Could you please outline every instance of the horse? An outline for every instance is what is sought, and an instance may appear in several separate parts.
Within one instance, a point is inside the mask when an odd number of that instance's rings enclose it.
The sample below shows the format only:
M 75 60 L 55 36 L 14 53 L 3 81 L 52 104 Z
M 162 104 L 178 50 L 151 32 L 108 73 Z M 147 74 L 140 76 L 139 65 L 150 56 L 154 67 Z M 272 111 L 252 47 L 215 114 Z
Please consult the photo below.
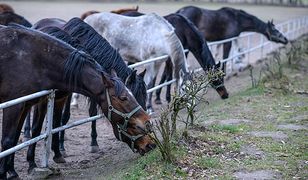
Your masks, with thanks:
M 210 10 L 197 7 L 193 6 L 187 6 L 178 10 L 177 13 L 181 14 L 186 17 L 195 24 L 206 40 L 211 41 L 217 41 L 239 36 L 243 32 L 249 31 L 263 34 L 268 40 L 278 43 L 287 44 L 288 40 L 283 34 L 276 29 L 272 21 L 264 22 L 258 18 L 244 11 L 228 7 L 224 7 L 218 10 Z M 228 58 L 231 48 L 232 42 L 227 42 L 223 44 L 223 59 Z M 223 63 L 223 68 L 225 72 L 226 67 L 226 63 Z
M 97 13 L 87 17 L 84 21 L 93 27 L 95 30 L 109 41 L 111 45 L 118 49 L 122 57 L 127 61 L 131 63 L 141 62 L 147 59 L 164 55 L 168 55 L 171 59 L 172 64 L 174 69 L 173 74 L 176 80 L 175 92 L 180 92 L 180 87 L 185 79 L 189 77 L 186 61 L 186 58 L 183 51 L 183 47 L 175 32 L 174 28 L 164 19 L 154 13 L 137 17 L 127 17 L 111 13 Z M 147 72 L 145 76 L 145 81 L 149 88 L 153 87 L 155 82 L 155 78 L 162 63 L 160 62 L 155 62 L 151 64 L 146 65 Z M 152 106 L 150 97 L 147 106 L 148 111 L 152 111 Z M 184 74 L 184 80 L 181 76 L 182 71 Z
M 27 27 L 31 27 L 33 25 L 23 17 L 19 15 L 14 13 L 15 12 L 3 12 L 5 13 L 0 13 L 0 25 L 8 25 L 10 23 L 16 23 Z
M 132 11 L 138 11 L 139 7 L 140 6 L 135 6 L 137 7 L 129 8 L 125 8 L 111 11 L 111 13 L 120 14 L 123 12 Z M 80 18 L 81 19 L 83 20 L 90 15 L 97 13 L 101 13 L 100 12 L 95 10 L 91 10 L 89 11 L 88 11 L 82 14 Z
M 63 34 L 60 30 L 53 30 L 56 26 L 62 29 L 78 42 L 77 48 L 82 46 L 83 50 L 89 53 L 101 66 L 110 71 L 110 69 L 114 69 L 117 73 L 120 78 L 125 84 L 132 92 L 138 102 L 145 111 L 146 109 L 146 102 L 147 96 L 146 89 L 146 85 L 143 80 L 146 71 L 144 71 L 139 74 L 136 73 L 136 70 L 129 69 L 121 57 L 110 45 L 106 40 L 102 37 L 90 26 L 78 18 L 74 18 L 67 22 L 62 20 L 53 18 L 43 19 L 36 23 L 33 27 L 40 29 L 65 41 L 67 41 Z M 91 152 L 97 152 L 98 148 L 96 126 L 96 121 L 92 121 L 91 144 Z M 68 122 L 70 115 L 70 102 L 71 96 L 69 96 L 65 106 L 61 122 L 63 126 Z M 91 116 L 97 115 L 96 107 L 96 103 L 90 103 L 89 114 Z M 65 153 L 64 142 L 64 130 L 60 134 L 60 149 L 62 153 Z
M 131 93 L 116 76 L 115 73 L 107 74 L 99 64 L 87 54 L 82 51 L 77 50 L 64 42 L 37 31 L 20 26 L 0 26 L 0 81 L 0 103 L 39 91 L 49 89 L 57 89 L 64 92 L 76 92 L 92 98 L 98 103 L 102 111 L 108 118 L 111 122 L 115 136 L 128 144 L 132 144 L 132 137 L 137 137 L 133 147 L 142 155 L 152 149 L 155 145 L 147 134 L 149 131 L 149 117 L 145 111 L 140 107 Z M 24 119 L 31 106 L 36 103 L 38 99 L 26 102 L 3 109 L 2 142 L 1 140 L 2 151 L 6 150 L 16 145 L 20 134 Z M 14 153 L 5 157 L 0 160 L 0 179 L 6 179 L 8 171 L 11 179 L 18 176 L 14 169 Z M 115 115 L 121 112 L 127 116 Z
M 14 12 L 14 10 L 10 5 L 2 3 L 1 5 L 0 3 L 0 13 L 11 12 L 15 13 Z
M 195 57 L 204 71 L 206 72 L 211 69 L 212 70 L 213 68 L 215 72 L 220 71 L 220 62 L 215 66 L 215 61 L 208 47 L 206 42 L 197 29 L 188 19 L 181 15 L 172 13 L 163 17 L 170 23 L 174 26 L 176 34 L 179 38 L 184 48 L 192 52 Z M 223 77 L 212 82 L 212 86 L 218 93 L 222 99 L 228 98 L 228 93 L 223 83 Z M 172 67 L 170 60 L 172 60 L 168 59 L 161 79 L 160 84 L 164 83 L 166 80 L 168 81 L 172 80 Z M 122 11 L 121 15 L 130 16 L 140 16 L 145 14 L 135 11 L 130 10 L 126 12 Z M 156 95 L 155 104 L 161 104 L 160 95 L 161 89 L 156 90 Z M 169 103 L 171 100 L 170 91 L 170 87 L 171 86 L 167 85 L 166 99 Z

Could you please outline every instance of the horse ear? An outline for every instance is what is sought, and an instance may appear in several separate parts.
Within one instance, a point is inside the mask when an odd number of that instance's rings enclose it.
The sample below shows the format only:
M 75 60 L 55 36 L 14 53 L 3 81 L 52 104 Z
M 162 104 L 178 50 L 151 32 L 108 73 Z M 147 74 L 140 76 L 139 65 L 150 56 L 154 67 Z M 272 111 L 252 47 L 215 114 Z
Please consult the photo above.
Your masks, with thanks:
M 133 72 L 127 77 L 125 81 L 125 85 L 130 84 L 135 81 L 136 77 L 136 74 L 137 70 L 133 70 Z
M 270 22 L 273 26 L 273 18 Z
M 141 76 L 143 80 L 144 77 L 146 72 L 146 69 L 144 69 L 144 71 L 139 74 L 140 78 Z
M 109 75 L 107 73 L 103 72 L 101 73 L 102 75 L 103 82 L 107 89 L 108 88 L 113 87 L 114 84 L 113 84 L 112 80 L 111 80 Z

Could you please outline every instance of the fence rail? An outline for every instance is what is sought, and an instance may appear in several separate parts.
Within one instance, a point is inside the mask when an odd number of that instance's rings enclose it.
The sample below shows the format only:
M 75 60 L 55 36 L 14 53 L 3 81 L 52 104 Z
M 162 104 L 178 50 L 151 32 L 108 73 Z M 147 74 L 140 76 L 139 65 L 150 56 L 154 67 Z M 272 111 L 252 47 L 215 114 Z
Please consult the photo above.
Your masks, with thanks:
M 84 119 L 53 129 L 52 128 L 53 115 L 54 101 L 56 90 L 45 90 L 36 93 L 19 98 L 0 104 L 0 109 L 8 108 L 14 105 L 34 99 L 39 98 L 44 96 L 48 98 L 47 111 L 47 115 L 45 123 L 45 132 L 39 136 L 22 143 L 16 146 L 1 152 L 0 155 L 0 159 L 19 150 L 30 145 L 39 141 L 44 140 L 44 155 L 42 165 L 44 167 L 48 167 L 48 162 L 51 146 L 51 138 L 52 134 L 56 133 L 63 130 L 99 119 L 103 117 L 103 115 L 99 115 Z M 260 35 L 260 43 L 256 46 L 252 46 L 251 38 L 257 34 L 255 33 L 246 33 L 238 37 L 232 38 L 220 41 L 208 43 L 211 50 L 213 46 L 221 45 L 226 42 L 232 42 L 247 38 L 246 42 L 248 47 L 245 51 L 232 55 L 226 59 L 222 60 L 222 62 L 232 62 L 235 58 L 244 54 L 248 55 L 247 61 L 249 61 L 250 54 L 258 49 L 261 49 L 261 53 L 260 57 L 262 58 L 264 53 L 263 48 L 268 45 L 271 45 L 270 50 L 274 50 L 276 48 L 280 46 L 269 42 L 270 41 L 265 41 L 264 36 Z M 280 24 L 276 27 L 281 31 L 289 38 L 288 39 L 292 40 L 298 37 L 303 34 L 308 32 L 308 16 L 306 16 L 301 18 L 290 20 Z M 141 66 L 145 64 L 165 60 L 169 57 L 166 55 L 164 56 L 158 57 L 151 59 L 138 63 L 128 66 L 132 68 Z M 174 79 L 164 83 L 153 88 L 148 90 L 147 93 L 152 92 L 158 89 L 173 83 L 177 80 Z M 199 71 L 203 69 L 201 68 L 196 70 Z

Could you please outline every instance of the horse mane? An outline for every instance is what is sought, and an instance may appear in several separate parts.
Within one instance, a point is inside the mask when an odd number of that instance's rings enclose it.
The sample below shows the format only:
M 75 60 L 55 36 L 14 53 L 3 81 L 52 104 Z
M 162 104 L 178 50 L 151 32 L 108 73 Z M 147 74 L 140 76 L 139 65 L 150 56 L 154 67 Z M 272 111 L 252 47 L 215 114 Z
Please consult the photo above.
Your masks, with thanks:
M 65 73 L 64 78 L 68 83 L 70 87 L 76 87 L 79 83 L 79 81 L 78 81 L 81 77 L 81 73 L 84 68 L 85 64 L 89 65 L 99 73 L 103 73 L 105 77 L 113 81 L 114 86 L 115 90 L 115 94 L 118 98 L 120 96 L 124 88 L 124 86 L 122 82 L 119 78 L 115 77 L 112 77 L 107 73 L 104 70 L 91 56 L 82 51 L 75 49 L 75 50 L 71 52 L 67 59 L 65 63 L 64 69 Z
M 14 10 L 10 5 L 2 3 L 1 5 L 0 3 L 0 13 L 11 12 L 15 13 L 14 12 Z
M 197 36 L 197 37 L 200 41 L 202 45 L 202 48 L 196 51 L 201 51 L 201 56 L 203 60 L 208 60 L 206 61 L 202 61 L 203 65 L 202 63 L 203 68 L 211 68 L 215 65 L 215 61 L 206 43 L 207 43 L 203 36 L 202 36 L 200 32 L 197 28 L 189 19 L 182 15 L 177 13 L 173 14 L 175 15 L 183 19 L 183 20 Z M 208 55 L 212 56 L 208 58 Z
M 128 76 L 132 73 L 132 69 L 128 68 L 126 64 L 117 51 L 111 46 L 107 40 L 100 35 L 89 25 L 84 22 L 78 18 L 73 18 L 64 26 L 64 30 L 68 32 L 72 36 L 80 40 L 80 38 L 85 39 L 84 41 L 80 41 L 88 53 L 102 66 L 110 73 L 111 69 L 115 70 L 117 74 L 124 82 Z
M 131 11 L 137 11 L 138 13 L 139 6 L 137 5 L 136 7 L 128 8 L 124 8 L 110 11 L 111 13 L 120 14 Z
M 30 34 L 36 37 L 40 40 L 47 40 L 53 43 L 55 43 L 53 41 L 59 42 L 55 44 L 58 46 L 62 46 L 65 50 L 65 48 L 70 51 L 71 51 L 69 55 L 66 59 L 64 63 L 64 78 L 68 83 L 70 86 L 75 87 L 78 85 L 80 77 L 81 77 L 81 73 L 85 65 L 87 64 L 98 72 L 103 73 L 105 72 L 103 68 L 90 56 L 84 52 L 76 49 L 71 46 L 65 42 L 47 34 L 34 29 L 29 28 L 18 24 L 10 24 L 8 27 L 16 29 L 21 30 L 20 33 L 29 34 Z
M 73 37 L 69 34 L 63 30 L 57 27 L 45 27 L 39 30 L 41 31 L 57 38 L 58 39 L 59 39 L 79 50 L 85 51 L 85 48 L 80 44 L 79 40 Z
M 91 10 L 89 11 L 88 11 L 82 14 L 81 16 L 81 20 L 87 19 L 85 18 L 93 14 L 100 13 L 100 12 L 95 10 Z

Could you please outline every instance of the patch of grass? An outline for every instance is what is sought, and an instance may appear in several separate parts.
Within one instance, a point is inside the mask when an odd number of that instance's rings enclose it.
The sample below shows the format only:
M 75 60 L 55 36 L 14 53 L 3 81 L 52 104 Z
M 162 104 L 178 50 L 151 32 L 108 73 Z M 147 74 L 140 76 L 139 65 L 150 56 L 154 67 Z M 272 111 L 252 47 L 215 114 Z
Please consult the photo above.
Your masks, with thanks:
M 243 143 L 244 142 L 238 141 L 235 141 L 231 142 L 232 143 L 226 145 L 226 148 L 231 151 L 236 152 L 234 151 L 239 151 Z
M 215 131 L 226 131 L 226 132 L 234 134 L 239 132 L 243 130 L 242 129 L 235 125 L 212 125 L 209 127 Z
M 197 157 L 199 158 L 195 159 L 195 163 L 200 167 L 204 169 L 208 169 L 212 168 L 213 169 L 220 168 L 221 166 L 219 159 L 214 157 Z

